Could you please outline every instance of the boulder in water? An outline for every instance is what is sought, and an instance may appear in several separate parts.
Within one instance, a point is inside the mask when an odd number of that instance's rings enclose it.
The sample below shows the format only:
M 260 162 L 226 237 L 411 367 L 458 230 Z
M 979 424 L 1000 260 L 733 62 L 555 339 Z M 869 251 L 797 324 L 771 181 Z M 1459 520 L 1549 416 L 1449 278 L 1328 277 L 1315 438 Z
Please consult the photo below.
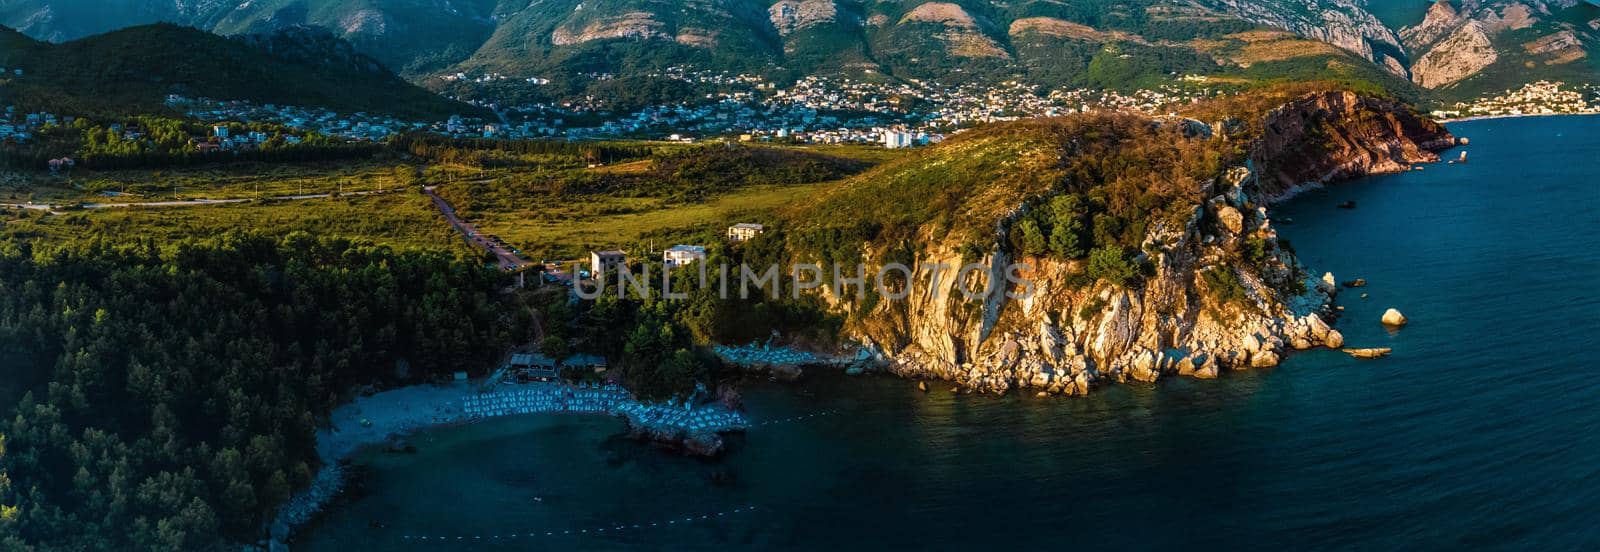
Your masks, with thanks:
M 1251 356 L 1250 365 L 1254 368 L 1267 368 L 1276 366 L 1280 363 L 1279 355 L 1273 351 L 1268 349 L 1259 351 Z
M 1342 351 L 1356 358 L 1367 359 L 1381 358 L 1388 355 L 1392 352 L 1392 348 L 1363 348 L 1353 349 L 1347 348 Z
M 1408 321 L 1406 317 L 1396 309 L 1390 307 L 1382 316 L 1382 323 L 1388 326 L 1392 326 L 1397 327 L 1406 325 Z

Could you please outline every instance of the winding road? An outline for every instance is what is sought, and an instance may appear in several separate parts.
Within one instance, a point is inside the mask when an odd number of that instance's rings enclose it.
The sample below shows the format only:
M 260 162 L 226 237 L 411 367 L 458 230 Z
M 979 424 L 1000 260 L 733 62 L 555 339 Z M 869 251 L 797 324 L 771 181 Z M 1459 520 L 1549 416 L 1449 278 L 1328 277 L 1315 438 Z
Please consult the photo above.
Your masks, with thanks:
M 432 200 L 435 206 L 449 223 L 471 244 L 487 251 L 496 257 L 497 266 L 503 270 L 511 271 L 525 268 L 536 264 L 531 261 L 525 260 L 504 245 L 497 243 L 482 235 L 475 227 L 458 216 L 454 207 L 447 201 L 437 194 L 435 186 L 425 186 L 424 191 Z

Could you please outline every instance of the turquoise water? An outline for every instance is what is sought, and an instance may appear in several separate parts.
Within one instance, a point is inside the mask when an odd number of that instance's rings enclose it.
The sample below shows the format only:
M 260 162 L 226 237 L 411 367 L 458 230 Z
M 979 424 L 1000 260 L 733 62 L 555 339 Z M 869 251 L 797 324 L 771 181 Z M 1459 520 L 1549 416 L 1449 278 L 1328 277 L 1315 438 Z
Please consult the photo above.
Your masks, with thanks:
M 758 385 L 746 394 L 753 419 L 775 421 L 832 410 L 842 412 L 758 427 L 738 442 L 720 464 L 665 455 L 615 437 L 619 422 L 579 417 L 510 419 L 428 434 L 418 440 L 419 454 L 369 456 L 368 496 L 338 507 L 300 543 L 312 550 L 542 548 L 591 550 L 642 547 L 700 550 L 745 549 L 1172 547 L 1289 548 L 1600 547 L 1600 387 L 1592 358 L 1600 343 L 1599 303 L 1592 289 L 1600 274 L 1600 117 L 1466 121 L 1450 128 L 1472 139 L 1470 163 L 1354 182 L 1296 199 L 1275 213 L 1298 221 L 1279 228 L 1313 269 L 1370 281 L 1367 300 L 1347 291 L 1341 328 L 1352 346 L 1393 346 L 1390 359 L 1361 362 L 1327 350 L 1297 354 L 1275 370 L 1231 374 L 1216 381 L 1176 379 L 1153 386 L 1119 386 L 1081 399 L 953 396 L 941 387 L 925 395 L 904 382 L 883 378 L 818 377 L 799 387 Z M 1393 306 L 1408 314 L 1413 324 L 1392 333 L 1377 323 L 1383 309 Z M 1359 203 L 1354 211 L 1334 208 L 1348 199 Z

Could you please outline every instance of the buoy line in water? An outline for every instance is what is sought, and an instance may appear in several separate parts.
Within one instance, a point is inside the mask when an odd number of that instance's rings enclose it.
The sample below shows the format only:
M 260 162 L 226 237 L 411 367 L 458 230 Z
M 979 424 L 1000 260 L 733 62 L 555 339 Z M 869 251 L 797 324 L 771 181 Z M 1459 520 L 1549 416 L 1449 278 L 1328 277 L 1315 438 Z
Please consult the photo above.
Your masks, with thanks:
M 733 514 L 740 514 L 755 511 L 757 507 L 752 505 L 725 511 L 695 515 L 648 523 L 618 524 L 608 527 L 589 528 L 573 530 L 561 530 L 533 531 L 500 535 L 403 535 L 402 540 L 427 543 L 443 543 L 496 541 L 582 535 L 596 535 L 672 527 L 703 521 L 710 521 L 726 517 Z M 839 409 L 830 409 L 808 414 L 754 423 L 750 427 L 772 426 L 799 422 L 814 418 L 842 414 Z
M 836 415 L 842 413 L 836 409 L 831 409 L 801 416 L 795 416 L 752 424 L 751 427 L 758 427 L 798 422 L 817 417 Z
M 448 543 L 509 540 L 564 536 L 598 535 L 672 527 L 706 521 L 711 521 L 732 515 L 752 512 L 757 509 L 754 505 L 735 508 L 731 510 L 688 516 L 650 523 L 618 524 L 606 527 L 589 528 L 573 530 L 563 530 L 531 531 L 524 533 L 515 533 L 503 535 L 464 535 L 446 536 L 430 535 L 405 535 L 401 538 L 408 541 Z

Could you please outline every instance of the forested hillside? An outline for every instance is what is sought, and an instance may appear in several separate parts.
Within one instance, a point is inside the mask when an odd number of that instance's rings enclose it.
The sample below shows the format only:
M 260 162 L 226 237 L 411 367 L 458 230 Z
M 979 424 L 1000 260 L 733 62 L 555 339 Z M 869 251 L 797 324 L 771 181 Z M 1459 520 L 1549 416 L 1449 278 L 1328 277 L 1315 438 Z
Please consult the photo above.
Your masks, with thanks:
M 434 95 L 397 77 L 378 62 L 353 50 L 350 45 L 322 32 L 303 28 L 284 29 L 271 34 L 227 38 L 195 29 L 166 24 L 157 24 L 115 31 L 57 45 L 34 41 L 12 30 L 0 28 L 0 66 L 24 72 L 8 76 L 5 93 L 7 101 L 38 109 L 80 114 L 149 112 L 160 110 L 168 94 L 320 107 L 339 111 L 361 111 L 437 121 L 453 114 L 481 114 L 479 109 Z
M 500 299 L 503 277 L 473 260 L 428 251 L 402 251 L 297 233 L 278 239 L 240 234 L 161 245 L 135 239 L 115 244 L 92 241 L 38 248 L 10 243 L 0 253 L 0 358 L 29 358 L 32 362 L 5 365 L 6 378 L 40 382 L 0 418 L 0 433 L 5 436 L 0 472 L 10 472 L 9 488 L 0 483 L 0 505 L 18 506 L 0 511 L 0 549 L 175 550 L 222 549 L 226 540 L 252 541 L 275 507 L 310 480 L 318 467 L 313 428 L 348 389 L 360 384 L 428 381 L 456 370 L 485 368 L 513 339 L 526 339 L 527 315 Z

